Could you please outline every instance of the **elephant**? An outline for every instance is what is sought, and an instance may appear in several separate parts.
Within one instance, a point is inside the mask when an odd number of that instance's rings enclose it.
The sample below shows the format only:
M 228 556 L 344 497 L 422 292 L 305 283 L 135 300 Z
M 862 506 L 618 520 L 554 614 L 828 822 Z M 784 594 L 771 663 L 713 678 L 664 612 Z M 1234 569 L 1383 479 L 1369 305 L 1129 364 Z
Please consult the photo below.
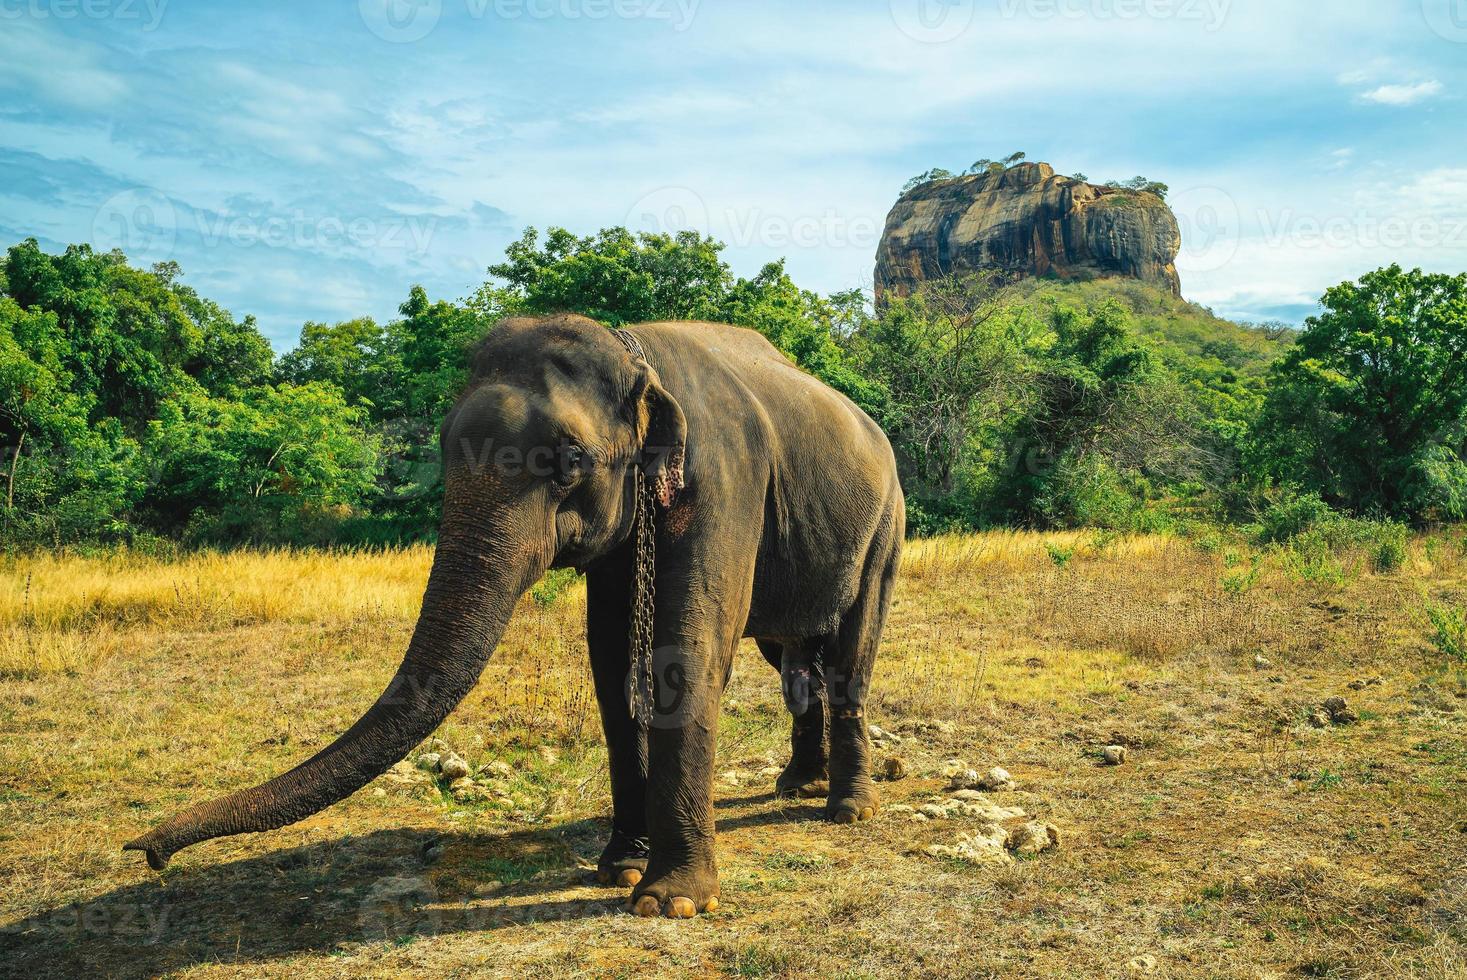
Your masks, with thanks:
M 609 759 L 613 829 L 597 870 L 602 882 L 631 888 L 629 911 L 688 919 L 719 904 L 712 788 L 719 706 L 741 638 L 750 637 L 779 671 L 792 723 L 792 758 L 775 785 L 781 795 L 826 797 L 826 815 L 839 824 L 868 819 L 879 810 L 865 717 L 869 683 L 896 576 L 905 529 L 905 503 L 891 446 L 881 429 L 850 400 L 803 371 L 755 330 L 711 323 L 657 322 L 613 330 L 583 316 L 514 316 L 498 323 L 472 352 L 468 383 L 442 422 L 443 513 L 421 611 L 402 663 L 384 692 L 344 734 L 308 760 L 264 783 L 189 809 L 125 845 L 159 871 L 177 850 L 216 837 L 275 829 L 301 820 L 351 795 L 403 758 L 433 732 L 476 683 L 522 595 L 551 568 L 577 568 L 587 577 L 587 644 Z

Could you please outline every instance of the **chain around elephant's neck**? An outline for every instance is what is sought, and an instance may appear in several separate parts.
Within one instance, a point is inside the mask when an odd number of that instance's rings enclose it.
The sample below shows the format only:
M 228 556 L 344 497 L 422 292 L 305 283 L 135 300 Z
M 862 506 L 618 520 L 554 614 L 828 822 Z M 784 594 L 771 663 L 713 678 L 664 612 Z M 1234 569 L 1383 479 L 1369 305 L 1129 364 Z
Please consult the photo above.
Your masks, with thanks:
M 634 466 L 634 573 L 628 635 L 630 662 L 629 704 L 632 715 L 643 728 L 650 726 L 655 703 L 653 672 L 653 630 L 655 610 L 655 527 L 656 505 L 655 489 L 649 485 L 639 460 Z M 623 329 L 612 331 L 634 357 L 645 362 L 645 352 L 636 337 Z

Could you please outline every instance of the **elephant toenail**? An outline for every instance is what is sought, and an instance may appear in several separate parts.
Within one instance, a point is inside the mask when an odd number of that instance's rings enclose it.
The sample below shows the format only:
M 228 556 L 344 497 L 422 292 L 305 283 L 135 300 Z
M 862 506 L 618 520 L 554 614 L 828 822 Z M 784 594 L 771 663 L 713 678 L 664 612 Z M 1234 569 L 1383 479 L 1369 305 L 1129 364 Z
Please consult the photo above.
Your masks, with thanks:
M 654 896 L 645 895 L 636 900 L 631 910 L 639 917 L 655 917 L 661 912 L 660 904 Z
M 685 897 L 674 897 L 669 901 L 666 913 L 669 918 L 676 918 L 680 919 L 691 918 L 696 915 L 696 908 L 693 902 Z
M 636 869 L 623 869 L 617 877 L 616 884 L 620 886 L 630 887 L 636 885 L 641 881 L 642 873 Z
M 706 913 L 716 912 L 719 907 L 719 902 L 717 897 L 711 897 L 705 905 L 703 911 Z

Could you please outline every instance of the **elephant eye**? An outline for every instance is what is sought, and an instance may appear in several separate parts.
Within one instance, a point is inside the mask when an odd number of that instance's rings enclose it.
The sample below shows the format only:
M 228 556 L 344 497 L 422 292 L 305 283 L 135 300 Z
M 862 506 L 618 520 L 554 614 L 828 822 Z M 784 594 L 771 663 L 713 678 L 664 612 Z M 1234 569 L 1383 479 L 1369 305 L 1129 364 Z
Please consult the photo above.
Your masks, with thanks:
M 566 447 L 562 453 L 562 464 L 556 476 L 556 481 L 565 487 L 574 483 L 579 479 L 592 467 L 592 456 L 583 448 L 576 445 L 571 445 Z

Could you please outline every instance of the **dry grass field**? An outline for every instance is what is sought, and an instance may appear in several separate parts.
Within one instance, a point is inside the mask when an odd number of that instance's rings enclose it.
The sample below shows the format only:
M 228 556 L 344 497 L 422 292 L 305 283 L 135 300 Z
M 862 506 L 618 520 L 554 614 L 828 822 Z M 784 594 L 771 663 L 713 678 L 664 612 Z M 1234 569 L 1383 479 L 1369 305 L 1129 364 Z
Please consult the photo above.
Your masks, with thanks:
M 340 805 L 285 831 L 201 844 L 157 876 L 119 845 L 176 809 L 277 773 L 326 743 L 359 715 L 395 669 L 413 623 L 432 553 L 232 553 L 161 562 L 135 557 L 6 559 L 0 575 L 0 975 L 244 977 L 426 975 L 1404 977 L 1467 977 L 1467 673 L 1460 616 L 1467 599 L 1467 550 L 1459 534 L 1414 539 L 1399 570 L 1373 571 L 1367 554 L 1310 559 L 1235 543 L 1076 535 L 992 534 L 912 544 L 874 686 L 873 722 L 899 736 L 879 754 L 901 756 L 911 775 L 881 785 L 887 809 L 872 822 L 842 828 L 820 821 L 818 802 L 780 803 L 770 795 L 788 731 L 773 673 L 751 647 L 741 654 L 721 720 L 718 807 L 722 909 L 687 923 L 637 919 L 622 912 L 623 891 L 587 883 L 609 815 L 605 764 L 584 655 L 581 586 L 529 596 L 480 685 L 437 734 L 475 766 L 502 762 L 492 795 L 462 803 L 429 779 L 414 785 L 384 779 Z M 992 797 L 1057 826 L 1059 848 L 1008 863 L 974 865 L 925 853 L 973 829 L 970 818 L 923 820 L 904 810 L 943 795 L 951 761 L 1010 770 L 1018 789 Z M 1347 698 L 1353 724 L 1309 717 L 1333 696 Z M 1126 745 L 1125 765 L 1101 765 L 1100 747 Z

